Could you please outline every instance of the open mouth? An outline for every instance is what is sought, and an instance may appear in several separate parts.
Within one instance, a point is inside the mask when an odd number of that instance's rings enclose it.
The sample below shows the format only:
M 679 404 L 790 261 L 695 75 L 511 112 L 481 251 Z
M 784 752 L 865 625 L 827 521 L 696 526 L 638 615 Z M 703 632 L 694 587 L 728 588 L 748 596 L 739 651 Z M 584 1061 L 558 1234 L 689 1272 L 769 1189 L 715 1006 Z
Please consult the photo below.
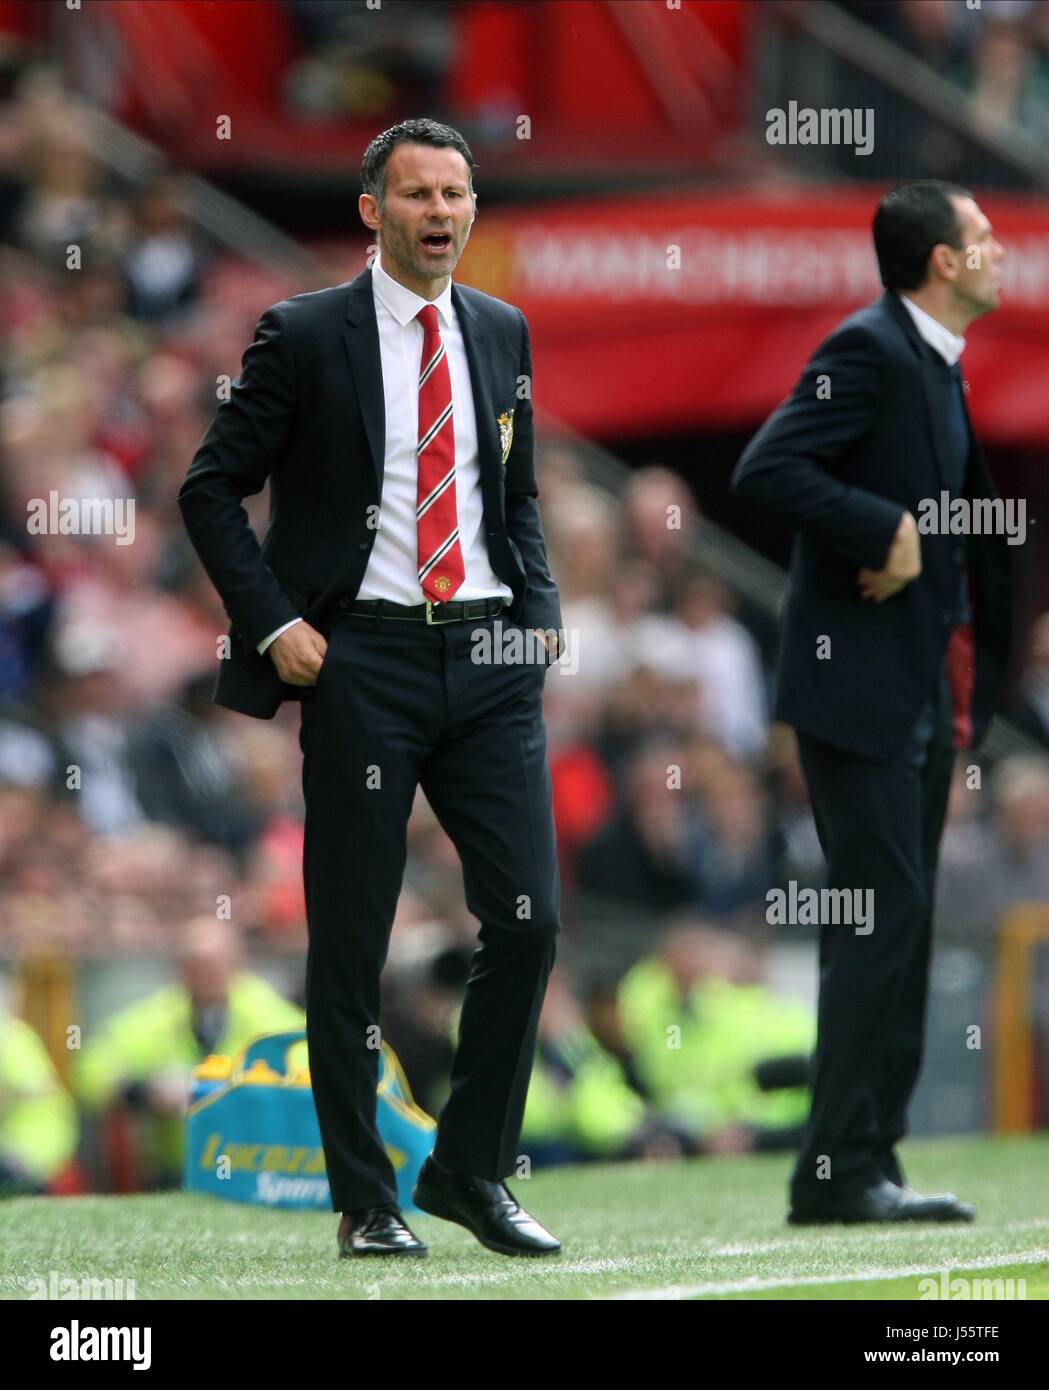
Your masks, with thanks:
M 423 236 L 422 245 L 431 254 L 442 254 L 450 249 L 452 242 L 450 233 L 433 233 Z

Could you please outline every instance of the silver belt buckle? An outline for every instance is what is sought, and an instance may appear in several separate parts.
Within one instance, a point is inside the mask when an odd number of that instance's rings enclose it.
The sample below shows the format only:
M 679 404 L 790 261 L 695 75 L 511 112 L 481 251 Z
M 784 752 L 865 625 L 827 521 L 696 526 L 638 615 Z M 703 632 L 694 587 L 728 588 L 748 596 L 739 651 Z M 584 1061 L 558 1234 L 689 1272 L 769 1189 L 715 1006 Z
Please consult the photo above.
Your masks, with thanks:
M 433 616 L 433 612 L 435 605 L 433 601 L 426 599 L 426 618 L 425 620 L 427 625 L 443 625 L 439 620 L 435 620 Z

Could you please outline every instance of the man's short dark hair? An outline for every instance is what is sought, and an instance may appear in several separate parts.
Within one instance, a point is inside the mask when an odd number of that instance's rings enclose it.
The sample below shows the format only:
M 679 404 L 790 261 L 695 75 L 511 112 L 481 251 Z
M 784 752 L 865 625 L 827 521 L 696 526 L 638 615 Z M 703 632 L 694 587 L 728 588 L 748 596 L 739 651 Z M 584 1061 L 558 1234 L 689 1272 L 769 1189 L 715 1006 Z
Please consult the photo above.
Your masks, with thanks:
M 453 148 L 463 156 L 469 171 L 468 177 L 471 193 L 473 186 L 473 173 L 476 167 L 469 147 L 462 135 L 452 127 L 427 117 L 409 119 L 393 126 L 376 136 L 369 144 L 365 152 L 361 168 L 362 192 L 373 196 L 381 208 L 384 201 L 386 165 L 394 148 L 401 143 L 423 144 L 438 148 Z
M 891 291 L 916 290 L 926 281 L 929 256 L 936 245 L 943 243 L 959 250 L 962 245 L 962 229 L 951 198 L 972 198 L 969 191 L 953 183 L 936 180 L 922 180 L 899 185 L 885 194 L 878 206 L 873 221 L 873 236 L 882 284 Z

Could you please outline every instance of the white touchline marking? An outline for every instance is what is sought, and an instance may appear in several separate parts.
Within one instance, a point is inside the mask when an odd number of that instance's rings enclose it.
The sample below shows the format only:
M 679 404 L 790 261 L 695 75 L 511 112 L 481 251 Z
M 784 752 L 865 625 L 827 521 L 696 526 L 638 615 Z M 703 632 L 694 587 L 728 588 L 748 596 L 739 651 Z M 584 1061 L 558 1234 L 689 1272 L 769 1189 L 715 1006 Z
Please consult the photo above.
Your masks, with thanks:
M 527 1271 L 540 1284 L 561 1275 L 610 1275 L 645 1264 L 644 1255 L 625 1255 L 617 1259 L 576 1259 L 569 1261 L 550 1259 L 532 1261 Z M 487 1285 L 519 1283 L 525 1269 L 512 1269 L 481 1269 L 460 1273 L 452 1273 L 437 1269 L 413 1271 L 413 1283 L 422 1289 L 444 1289 L 448 1287 L 483 1287 Z M 399 1280 L 391 1279 L 388 1286 L 395 1289 Z M 371 1279 L 372 1283 L 383 1284 L 382 1279 Z
M 564 1262 L 555 1258 L 532 1263 L 527 1272 L 541 1280 L 556 1278 L 559 1274 L 564 1275 L 578 1274 L 593 1275 L 618 1272 L 644 1263 L 644 1256 L 622 1257 Z M 479 1285 L 518 1282 L 524 1270 L 518 1269 L 455 1273 L 443 1273 L 434 1269 L 427 1278 L 427 1272 L 420 1272 L 419 1282 L 436 1287 L 443 1285 Z
M 764 1242 L 746 1242 L 724 1245 L 711 1249 L 708 1253 L 710 1257 L 715 1258 L 744 1256 L 767 1253 L 782 1250 L 796 1248 L 794 1242 L 786 1239 Z
M 707 1294 L 757 1291 L 783 1287 L 820 1286 L 852 1282 L 885 1281 L 894 1279 L 937 1275 L 943 1271 L 964 1271 L 1013 1265 L 1030 1265 L 1049 1262 L 1049 1249 L 1036 1252 L 1029 1251 L 976 1258 L 959 1257 L 933 1269 L 927 1265 L 897 1268 L 889 1270 L 871 1270 L 839 1275 L 814 1275 L 789 1278 L 760 1278 L 682 1286 L 669 1286 L 663 1289 L 630 1291 L 605 1296 L 611 1301 L 676 1300 Z

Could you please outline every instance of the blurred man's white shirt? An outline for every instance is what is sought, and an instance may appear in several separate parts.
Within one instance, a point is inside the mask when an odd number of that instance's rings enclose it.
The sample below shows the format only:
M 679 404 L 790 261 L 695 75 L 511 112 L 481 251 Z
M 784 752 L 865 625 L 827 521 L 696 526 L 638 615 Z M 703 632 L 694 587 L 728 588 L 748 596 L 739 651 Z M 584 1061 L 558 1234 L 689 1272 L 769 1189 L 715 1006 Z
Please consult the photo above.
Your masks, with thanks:
M 759 755 L 764 746 L 768 727 L 763 671 L 756 644 L 743 626 L 726 614 L 697 629 L 688 627 L 675 617 L 651 617 L 641 626 L 638 656 L 643 663 L 668 678 L 696 680 L 701 693 L 699 720 L 701 729 L 718 739 L 734 757 L 747 758 Z

